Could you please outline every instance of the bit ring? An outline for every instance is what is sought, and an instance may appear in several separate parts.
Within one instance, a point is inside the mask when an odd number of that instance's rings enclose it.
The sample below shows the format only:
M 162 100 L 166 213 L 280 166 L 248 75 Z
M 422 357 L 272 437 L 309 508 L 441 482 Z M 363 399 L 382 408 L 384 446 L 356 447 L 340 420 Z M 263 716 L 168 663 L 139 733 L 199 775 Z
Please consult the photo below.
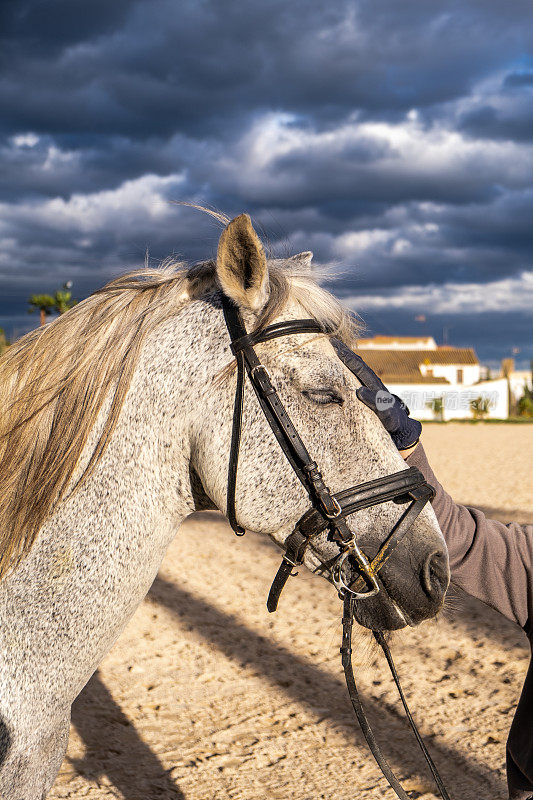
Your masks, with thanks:
M 365 599 L 377 595 L 380 589 L 379 585 L 376 580 L 375 576 L 366 572 L 363 576 L 372 582 L 372 587 L 364 592 L 357 592 L 351 589 L 346 583 L 342 575 L 342 567 L 347 558 L 349 557 L 354 549 L 353 545 L 347 547 L 340 555 L 334 563 L 331 573 L 333 584 L 342 598 L 347 591 L 353 595 L 355 599 Z

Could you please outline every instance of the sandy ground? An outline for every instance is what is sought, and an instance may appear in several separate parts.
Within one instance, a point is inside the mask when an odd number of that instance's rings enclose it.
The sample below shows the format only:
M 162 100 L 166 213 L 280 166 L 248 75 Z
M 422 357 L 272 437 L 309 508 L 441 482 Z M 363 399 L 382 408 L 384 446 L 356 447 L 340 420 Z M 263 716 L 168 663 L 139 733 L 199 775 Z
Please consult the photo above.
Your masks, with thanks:
M 265 601 L 280 553 L 257 535 L 235 538 L 220 515 L 205 512 L 188 519 L 169 550 L 153 588 L 116 645 L 74 705 L 69 750 L 50 797 L 137 800 L 201 800 L 286 798 L 304 800 L 393 797 L 371 758 L 349 710 L 339 661 L 340 603 L 331 585 L 301 570 L 298 580 L 289 581 L 276 616 L 266 613 Z M 394 636 L 393 649 L 412 709 L 456 800 L 499 800 L 506 797 L 503 768 L 505 739 L 528 662 L 528 646 L 521 631 L 478 602 L 454 596 L 439 619 Z M 533 490 L 532 479 L 533 425 L 426 425 L 423 441 L 436 472 L 457 501 L 487 508 L 502 520 L 533 521 Z M 365 634 L 361 635 L 356 661 L 364 699 L 386 753 L 413 798 L 428 800 L 436 796 L 400 711 L 385 666 Z

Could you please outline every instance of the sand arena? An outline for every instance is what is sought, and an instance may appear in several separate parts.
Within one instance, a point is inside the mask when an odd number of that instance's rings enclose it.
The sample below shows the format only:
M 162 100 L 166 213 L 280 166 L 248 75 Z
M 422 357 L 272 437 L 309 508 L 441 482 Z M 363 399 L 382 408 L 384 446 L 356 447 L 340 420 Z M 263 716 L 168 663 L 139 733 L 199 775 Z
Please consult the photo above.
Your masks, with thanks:
M 365 800 L 393 796 L 367 750 L 349 708 L 339 660 L 340 605 L 332 586 L 302 570 L 297 581 L 289 581 L 276 616 L 267 614 L 265 600 L 280 552 L 256 535 L 236 539 L 220 514 L 204 513 L 190 518 L 179 532 L 181 551 L 171 545 L 155 584 L 120 639 L 74 705 L 69 750 L 49 798 L 138 800 L 265 800 L 272 798 L 299 800 Z M 439 619 L 394 636 L 392 649 L 415 715 L 454 798 L 503 800 L 506 796 L 503 770 L 505 740 L 529 658 L 527 641 L 519 629 L 476 601 L 453 593 Z M 533 425 L 452 424 L 426 425 L 422 439 L 435 472 L 456 501 L 480 507 L 501 521 L 533 522 L 533 481 L 530 461 L 533 450 Z M 364 698 L 387 756 L 413 797 L 425 800 L 437 797 L 401 714 L 384 664 L 364 633 L 360 636 L 359 675 Z M 204 556 L 198 560 L 200 539 Z

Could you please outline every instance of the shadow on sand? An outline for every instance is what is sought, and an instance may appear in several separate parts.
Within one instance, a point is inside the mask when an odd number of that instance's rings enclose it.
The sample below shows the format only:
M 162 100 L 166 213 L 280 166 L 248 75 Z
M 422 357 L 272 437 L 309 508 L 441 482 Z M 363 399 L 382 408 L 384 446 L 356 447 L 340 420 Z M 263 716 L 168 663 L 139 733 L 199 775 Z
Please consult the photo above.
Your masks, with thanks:
M 74 703 L 72 709 L 72 721 L 86 748 L 84 759 L 70 761 L 80 774 L 94 781 L 105 774 L 126 800 L 157 797 L 166 800 L 185 800 L 185 796 L 169 775 L 160 761 L 147 744 L 143 742 L 134 726 L 114 700 L 97 671 Z
M 250 665 L 271 684 L 277 686 L 290 698 L 311 708 L 321 707 L 330 720 L 345 726 L 347 739 L 357 747 L 367 748 L 359 731 L 349 720 L 349 703 L 343 682 L 289 650 L 250 629 L 234 618 L 162 577 L 157 577 L 150 591 L 149 599 L 169 610 L 184 624 L 191 627 L 224 656 L 243 666 Z M 79 773 L 93 779 L 105 774 L 127 800 L 137 800 L 141 796 L 173 800 L 185 798 L 150 747 L 146 745 L 96 673 L 73 706 L 72 720 L 87 749 L 86 757 L 73 763 Z M 432 753 L 452 793 L 467 800 L 476 800 L 480 797 L 504 797 L 504 787 L 485 765 L 469 760 L 460 744 L 458 750 L 432 742 Z M 425 774 L 415 743 L 406 733 L 405 722 L 395 708 L 362 695 L 379 740 L 386 745 L 388 757 L 400 775 Z M 464 621 L 466 629 L 491 636 L 498 627 L 486 619 L 487 607 L 464 595 L 461 600 L 462 610 L 451 613 L 458 622 Z M 510 623 L 503 626 L 502 641 L 521 640 L 519 630 Z M 470 622 L 466 618 L 476 609 L 475 619 Z M 262 540 L 260 544 L 270 548 L 270 544 Z
M 182 623 L 192 627 L 210 643 L 228 658 L 244 666 L 250 665 L 273 685 L 280 687 L 288 697 L 312 708 L 319 707 L 331 720 L 346 725 L 350 710 L 346 689 L 343 683 L 303 658 L 251 630 L 231 616 L 159 576 L 150 590 L 151 599 L 174 613 Z M 462 796 L 464 800 L 477 800 L 481 797 L 504 797 L 504 788 L 487 767 L 471 761 L 459 750 L 433 743 L 432 752 L 445 780 L 453 788 L 456 783 L 454 796 Z M 425 774 L 414 740 L 407 735 L 405 719 L 393 708 L 386 706 L 361 693 L 377 735 L 386 746 L 387 756 L 400 775 Z M 367 747 L 355 723 L 349 722 L 349 730 L 346 735 L 357 747 Z M 463 785 L 463 791 L 459 791 L 458 781 Z

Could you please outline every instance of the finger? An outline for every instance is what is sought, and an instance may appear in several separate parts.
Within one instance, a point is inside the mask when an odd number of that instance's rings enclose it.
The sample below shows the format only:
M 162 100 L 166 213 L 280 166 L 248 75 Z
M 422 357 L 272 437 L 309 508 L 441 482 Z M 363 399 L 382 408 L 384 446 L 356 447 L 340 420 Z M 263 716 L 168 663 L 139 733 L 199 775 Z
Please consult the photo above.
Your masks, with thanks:
M 360 356 L 355 353 L 342 342 L 336 339 L 332 339 L 331 342 L 339 357 L 345 365 L 361 382 L 365 386 L 374 390 L 386 390 L 386 388 L 374 371 L 366 364 Z
M 407 415 L 408 416 L 410 416 L 410 410 L 408 406 L 406 404 L 398 395 L 394 394 L 393 395 L 393 396 L 398 403 L 400 407 Z
M 356 393 L 358 399 L 374 411 L 378 410 L 377 409 L 376 404 L 376 391 L 364 386 L 357 388 Z
M 377 415 L 384 428 L 391 433 L 400 427 L 394 398 L 390 393 L 381 390 L 376 391 L 366 387 L 360 387 L 356 392 L 357 397 Z

